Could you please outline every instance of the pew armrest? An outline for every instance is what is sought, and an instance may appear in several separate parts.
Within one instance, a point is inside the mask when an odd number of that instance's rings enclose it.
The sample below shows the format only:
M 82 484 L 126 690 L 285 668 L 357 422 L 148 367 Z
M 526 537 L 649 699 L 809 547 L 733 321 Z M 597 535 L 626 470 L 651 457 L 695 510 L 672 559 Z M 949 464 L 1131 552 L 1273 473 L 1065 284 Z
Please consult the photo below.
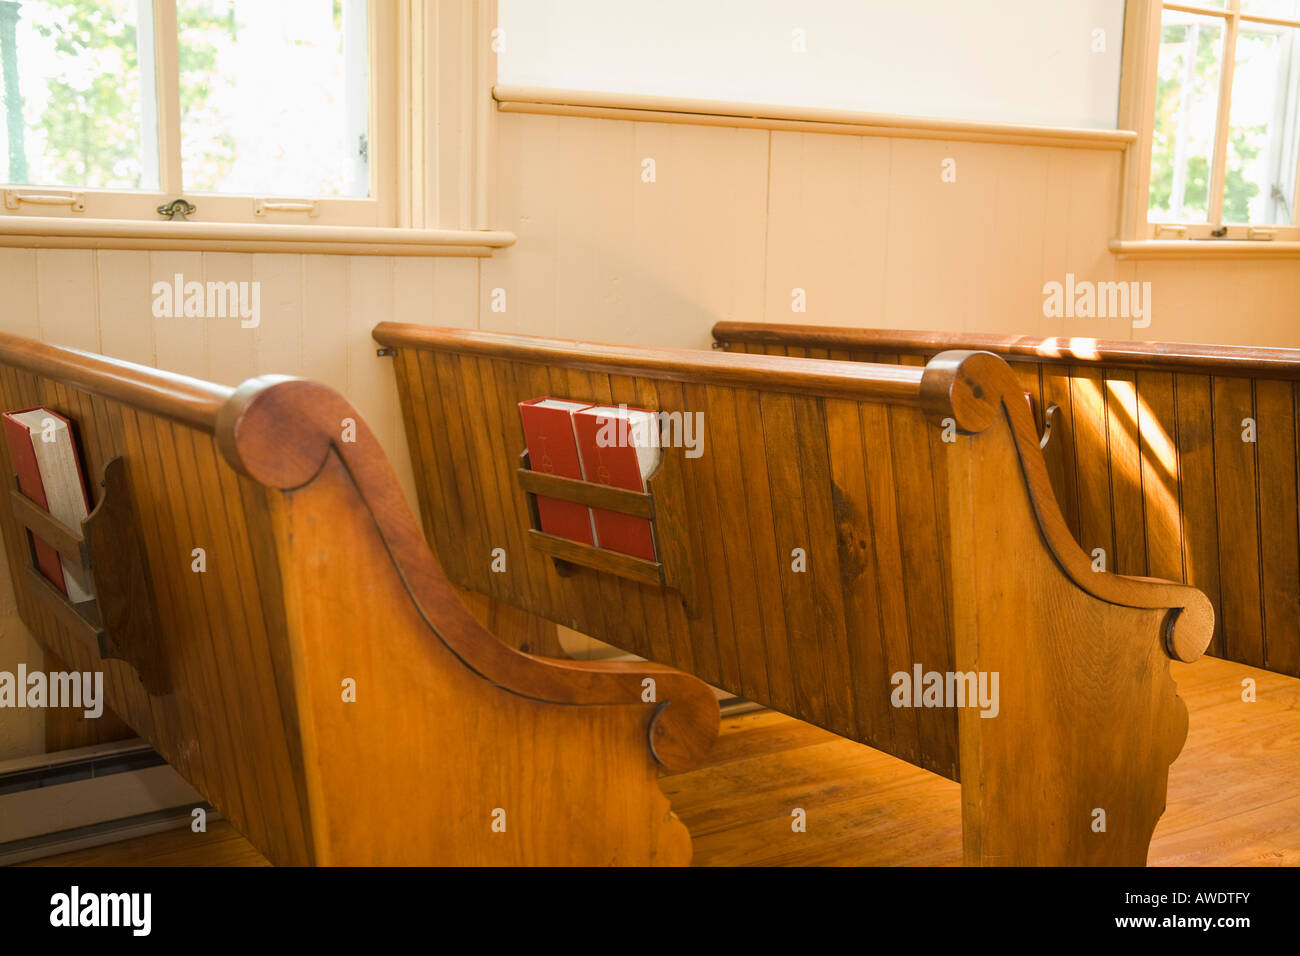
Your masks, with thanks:
M 218 414 L 215 439 L 232 467 L 265 486 L 284 601 L 298 727 L 309 799 L 314 860 L 324 864 L 399 863 L 577 865 L 686 863 L 691 840 L 657 785 L 658 766 L 687 767 L 705 756 L 718 730 L 718 707 L 709 688 L 697 679 L 657 665 L 563 662 L 523 654 L 496 639 L 467 610 L 423 539 L 389 461 L 370 430 L 344 398 L 325 386 L 296 379 L 266 378 L 244 382 Z
M 1089 558 L 1078 545 L 1068 527 L 1052 487 L 1031 413 L 1022 399 L 1023 391 L 1004 361 L 990 353 L 958 350 L 940 353 L 927 365 L 921 388 L 927 416 L 938 425 L 951 418 L 960 432 L 971 435 L 985 431 L 1004 415 L 1009 423 L 1026 488 L 1044 539 L 1062 570 L 1078 587 L 1107 604 L 1135 608 L 1168 610 L 1161 629 L 1162 645 L 1170 658 L 1190 663 L 1198 659 L 1208 647 L 1214 631 L 1214 609 L 1205 594 L 1192 586 L 1161 579 L 1094 572 Z
M 321 471 L 331 451 L 337 453 L 357 488 L 412 601 L 439 639 L 472 670 L 510 692 L 536 700 L 573 705 L 655 705 L 650 744 L 655 757 L 666 767 L 681 769 L 696 765 L 710 749 L 718 728 L 718 704 L 704 682 L 669 667 L 648 663 L 611 663 L 559 661 L 519 652 L 501 643 L 466 610 L 425 541 L 389 461 L 369 427 L 347 401 L 327 386 L 304 380 L 271 376 L 245 381 L 218 413 L 216 439 L 233 468 L 272 488 L 287 490 L 305 486 Z M 648 693 L 647 679 L 654 681 L 652 700 Z

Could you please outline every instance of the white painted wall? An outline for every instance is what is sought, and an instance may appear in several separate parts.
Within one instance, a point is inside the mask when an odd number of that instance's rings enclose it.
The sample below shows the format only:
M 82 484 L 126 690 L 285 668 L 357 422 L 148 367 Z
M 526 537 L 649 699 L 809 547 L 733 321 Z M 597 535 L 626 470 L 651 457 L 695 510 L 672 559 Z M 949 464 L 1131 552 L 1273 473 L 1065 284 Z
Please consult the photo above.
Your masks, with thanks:
M 1115 128 L 1125 0 L 798 0 L 499 0 L 499 19 L 506 41 L 497 66 L 500 84 L 649 94 L 1052 126 Z
M 504 113 L 499 119 L 495 225 L 517 232 L 517 245 L 482 263 L 481 326 L 624 343 L 708 347 L 713 322 L 739 320 L 1300 347 L 1300 261 L 1121 261 L 1107 249 L 1116 227 L 1123 153 L 1116 151 L 757 130 Z M 1152 325 L 1136 333 L 1125 319 L 1050 319 L 1043 316 L 1043 283 L 1064 280 L 1067 272 L 1092 281 L 1151 281 Z M 485 308 L 491 288 L 507 289 L 509 311 L 496 315 Z M 794 288 L 806 292 L 807 312 L 791 312 Z M 655 182 L 642 181 L 642 160 L 655 159 Z M 941 181 L 944 160 L 953 160 L 956 182 Z

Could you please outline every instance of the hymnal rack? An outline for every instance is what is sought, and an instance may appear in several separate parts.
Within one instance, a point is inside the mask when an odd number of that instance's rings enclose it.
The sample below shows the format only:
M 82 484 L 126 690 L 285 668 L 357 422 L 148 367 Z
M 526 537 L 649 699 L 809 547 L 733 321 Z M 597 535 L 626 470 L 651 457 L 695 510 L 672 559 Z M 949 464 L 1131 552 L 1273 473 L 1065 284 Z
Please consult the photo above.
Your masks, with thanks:
M 100 659 L 119 659 L 134 668 L 151 694 L 165 693 L 164 671 L 155 652 L 156 638 L 154 607 L 147 562 L 131 500 L 125 462 L 117 456 L 105 464 L 101 499 L 78 529 L 70 528 L 19 492 L 17 475 L 11 475 L 10 505 L 15 518 L 31 535 L 48 543 L 61 557 L 90 573 L 96 598 L 75 604 L 39 571 L 34 553 L 24 572 L 30 593 Z
M 677 590 L 689 612 L 693 604 L 691 561 L 685 527 L 672 503 L 682 501 L 680 463 L 666 449 L 660 467 L 646 482 L 647 492 L 641 492 L 530 470 L 527 450 L 521 453 L 517 477 L 518 484 L 527 495 L 531 525 L 527 530 L 530 546 L 551 556 L 558 574 L 566 576 L 573 574 L 573 565 L 611 574 L 644 584 Z M 536 500 L 538 494 L 650 520 L 658 560 L 653 561 L 541 532 Z

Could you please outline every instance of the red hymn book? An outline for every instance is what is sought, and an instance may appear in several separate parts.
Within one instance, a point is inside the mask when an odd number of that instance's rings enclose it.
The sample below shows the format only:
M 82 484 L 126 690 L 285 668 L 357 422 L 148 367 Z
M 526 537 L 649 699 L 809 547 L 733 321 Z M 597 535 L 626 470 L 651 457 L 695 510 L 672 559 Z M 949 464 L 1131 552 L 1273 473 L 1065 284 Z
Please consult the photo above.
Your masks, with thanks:
M 574 413 L 588 407 L 588 403 L 542 398 L 536 398 L 518 403 L 531 470 L 582 481 L 584 476 L 574 428 Z M 580 504 L 538 495 L 536 499 L 541 532 L 591 545 L 596 544 L 590 508 Z
M 583 465 L 588 481 L 639 492 L 646 491 L 645 481 L 658 465 L 660 455 L 658 421 L 655 412 L 621 406 L 590 406 L 575 413 L 574 418 Z M 648 519 L 593 507 L 592 511 L 598 543 L 600 547 L 652 561 L 656 560 L 651 524 Z
M 80 464 L 73 442 L 68 420 L 47 408 L 37 408 L 4 414 L 4 428 L 21 493 L 67 527 L 77 531 L 88 514 L 89 505 Z M 94 593 L 88 574 L 74 564 L 64 561 L 50 544 L 32 535 L 38 566 L 45 577 L 75 604 L 94 599 Z

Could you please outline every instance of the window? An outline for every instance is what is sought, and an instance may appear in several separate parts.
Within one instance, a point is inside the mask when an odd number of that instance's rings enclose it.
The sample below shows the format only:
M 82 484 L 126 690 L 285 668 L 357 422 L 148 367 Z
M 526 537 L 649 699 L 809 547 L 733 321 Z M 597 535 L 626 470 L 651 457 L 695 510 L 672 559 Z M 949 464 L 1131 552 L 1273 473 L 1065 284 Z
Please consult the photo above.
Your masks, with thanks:
M 1300 233 L 1296 226 L 1297 183 L 1300 171 L 1300 0 L 1204 0 L 1195 3 L 1163 4 L 1159 31 L 1148 204 L 1148 236 L 1159 238 L 1295 239 Z
M 95 218 L 159 218 L 156 206 L 182 196 L 197 208 L 191 217 L 207 221 L 257 221 L 386 225 L 392 222 L 374 189 L 375 150 L 383 144 L 373 131 L 370 61 L 375 42 L 363 0 L 0 0 L 0 82 L 2 86 L 4 211 L 11 214 L 80 215 Z
M 1004 123 L 1112 130 L 1116 128 L 1124 18 L 1124 0 L 1003 0 L 997 4 L 930 0 L 710 0 L 656 0 L 650 4 L 600 0 L 499 0 L 500 46 L 497 82 L 503 86 L 608 92 Z

